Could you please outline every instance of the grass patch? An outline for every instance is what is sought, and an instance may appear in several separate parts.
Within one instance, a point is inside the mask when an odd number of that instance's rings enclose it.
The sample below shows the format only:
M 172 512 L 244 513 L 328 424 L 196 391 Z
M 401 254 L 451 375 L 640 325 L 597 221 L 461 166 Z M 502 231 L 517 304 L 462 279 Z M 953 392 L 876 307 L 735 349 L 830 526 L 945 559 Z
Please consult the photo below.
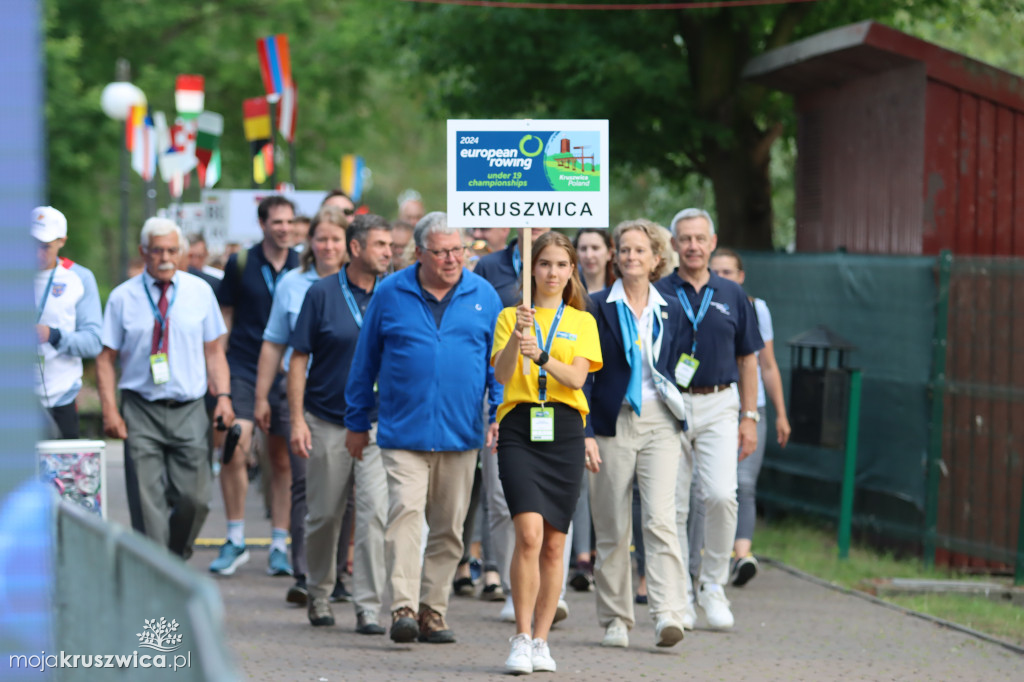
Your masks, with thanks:
M 754 544 L 754 552 L 775 559 L 834 584 L 853 589 L 863 589 L 862 581 L 874 578 L 902 578 L 971 580 L 982 582 L 1010 582 L 1004 578 L 988 576 L 967 575 L 941 568 L 926 569 L 919 558 L 903 558 L 855 543 L 851 546 L 849 559 L 839 561 L 835 528 L 810 521 L 788 517 L 774 520 L 770 526 L 759 521 Z M 1024 645 L 1024 608 L 978 596 L 927 594 L 929 595 L 891 597 L 886 601 L 975 629 L 1020 645 Z

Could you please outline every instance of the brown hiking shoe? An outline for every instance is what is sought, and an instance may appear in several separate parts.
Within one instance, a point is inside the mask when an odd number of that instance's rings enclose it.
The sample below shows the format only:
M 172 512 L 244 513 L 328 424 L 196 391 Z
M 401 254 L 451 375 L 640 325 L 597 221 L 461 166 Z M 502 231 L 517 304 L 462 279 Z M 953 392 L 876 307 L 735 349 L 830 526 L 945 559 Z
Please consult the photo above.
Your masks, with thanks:
M 429 607 L 421 604 L 418 618 L 419 622 L 419 641 L 430 643 L 452 643 L 456 642 L 454 632 L 447 625 L 442 615 Z
M 419 627 L 417 624 L 415 611 L 410 607 L 402 607 L 392 612 L 392 623 L 390 631 L 390 637 L 394 642 L 401 643 L 411 642 L 416 638 L 419 633 Z

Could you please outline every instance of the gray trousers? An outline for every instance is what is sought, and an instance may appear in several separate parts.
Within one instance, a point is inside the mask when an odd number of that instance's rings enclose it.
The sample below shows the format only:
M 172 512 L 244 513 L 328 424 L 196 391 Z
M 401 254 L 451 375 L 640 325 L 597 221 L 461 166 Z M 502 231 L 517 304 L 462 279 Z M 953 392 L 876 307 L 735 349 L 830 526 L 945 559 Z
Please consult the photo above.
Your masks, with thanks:
M 127 427 L 126 452 L 131 461 L 134 477 L 126 479 L 127 497 L 138 501 L 135 511 L 139 518 L 132 518 L 133 526 L 160 545 L 170 548 L 177 553 L 187 555 L 207 516 L 211 497 L 211 474 L 207 436 L 209 421 L 202 399 L 178 406 L 147 401 L 134 391 L 122 391 L 122 415 Z

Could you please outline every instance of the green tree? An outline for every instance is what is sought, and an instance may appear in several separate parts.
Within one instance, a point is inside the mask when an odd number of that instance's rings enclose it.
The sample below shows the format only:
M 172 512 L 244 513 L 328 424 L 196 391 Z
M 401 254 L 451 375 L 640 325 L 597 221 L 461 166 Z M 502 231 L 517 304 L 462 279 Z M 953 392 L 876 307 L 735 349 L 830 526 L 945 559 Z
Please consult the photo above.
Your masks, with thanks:
M 417 73 L 438 75 L 440 87 L 433 93 L 437 111 L 457 117 L 609 118 L 616 164 L 656 170 L 666 181 L 677 182 L 696 172 L 713 183 L 719 230 L 724 241 L 741 248 L 767 249 L 772 247 L 771 150 L 774 142 L 792 129 L 792 109 L 786 97 L 742 80 L 742 67 L 755 55 L 828 28 L 870 18 L 881 20 L 938 13 L 956 17 L 960 11 L 958 0 L 844 0 L 716 9 L 611 12 L 417 5 L 408 9 L 409 19 L 399 24 L 396 39 L 416 54 L 412 64 Z M 976 5 L 1009 6 L 1002 0 L 977 0 Z

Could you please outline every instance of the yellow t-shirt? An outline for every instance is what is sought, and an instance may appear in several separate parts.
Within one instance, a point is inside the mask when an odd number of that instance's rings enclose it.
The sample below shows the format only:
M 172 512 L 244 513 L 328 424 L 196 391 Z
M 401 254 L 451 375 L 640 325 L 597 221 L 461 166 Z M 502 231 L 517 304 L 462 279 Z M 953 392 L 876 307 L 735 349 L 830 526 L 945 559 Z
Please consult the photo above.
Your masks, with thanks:
M 590 373 L 601 369 L 603 362 L 595 318 L 589 313 L 565 306 L 549 355 L 566 364 L 572 364 L 574 357 L 584 357 L 590 361 Z M 529 375 L 524 375 L 522 367 L 523 357 L 519 354 L 512 378 L 504 387 L 503 402 L 498 409 L 497 416 L 498 422 L 519 403 L 539 403 L 539 367 L 531 361 Z M 547 402 L 558 402 L 577 409 L 583 419 L 589 411 L 589 406 L 582 390 L 574 390 L 564 386 L 548 374 L 547 383 Z M 515 329 L 516 310 L 513 306 L 502 310 L 497 322 L 490 361 L 493 365 L 497 355 L 507 344 Z M 541 343 L 546 342 L 556 309 L 536 308 L 535 318 L 540 327 L 542 336 Z

